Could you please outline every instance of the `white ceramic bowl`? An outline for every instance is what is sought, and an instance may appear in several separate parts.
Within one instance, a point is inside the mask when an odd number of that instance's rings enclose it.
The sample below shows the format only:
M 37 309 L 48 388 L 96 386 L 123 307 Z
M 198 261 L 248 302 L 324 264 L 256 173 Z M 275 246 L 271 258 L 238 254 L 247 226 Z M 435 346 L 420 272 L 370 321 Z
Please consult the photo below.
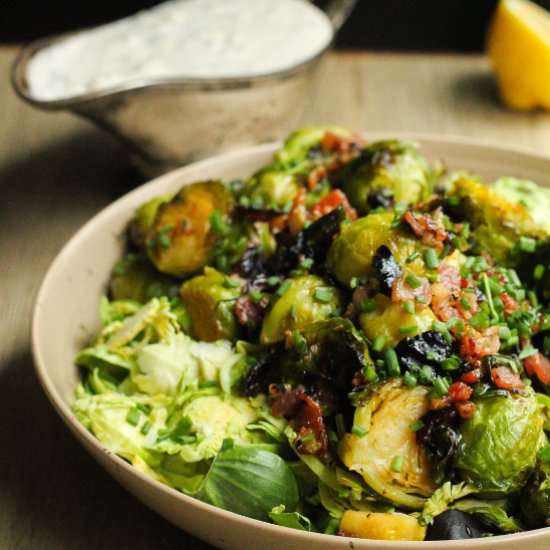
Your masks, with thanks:
M 66 245 L 49 268 L 37 297 L 32 326 L 32 345 L 38 376 L 50 401 L 76 437 L 100 464 L 127 489 L 148 506 L 179 527 L 221 548 L 301 550 L 306 547 L 319 549 L 418 550 L 448 550 L 455 548 L 473 550 L 550 550 L 550 528 L 503 536 L 465 541 L 413 542 L 372 541 L 307 533 L 265 523 L 222 510 L 182 494 L 144 475 L 106 449 L 77 421 L 70 408 L 79 373 L 72 362 L 78 350 L 91 339 L 100 327 L 98 312 L 99 297 L 104 291 L 111 267 L 121 254 L 125 226 L 136 207 L 154 196 L 179 189 L 184 183 L 211 178 L 231 179 L 247 176 L 270 160 L 278 144 L 267 144 L 222 155 L 178 169 L 136 189 L 110 205 L 84 225 Z M 452 169 L 468 169 L 490 180 L 502 175 L 525 177 L 550 187 L 550 158 L 464 140 L 420 136 L 424 154 L 432 159 L 442 159 Z M 403 136 L 366 134 L 367 139 L 376 139 Z

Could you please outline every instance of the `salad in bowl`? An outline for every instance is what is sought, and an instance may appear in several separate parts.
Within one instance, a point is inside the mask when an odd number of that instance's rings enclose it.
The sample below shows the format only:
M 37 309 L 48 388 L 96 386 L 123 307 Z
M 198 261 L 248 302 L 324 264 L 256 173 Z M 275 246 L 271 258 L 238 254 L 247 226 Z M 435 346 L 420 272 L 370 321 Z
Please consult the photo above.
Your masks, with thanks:
M 343 128 L 303 128 L 289 137 L 270 163 L 245 180 L 201 180 L 142 204 L 128 223 L 125 254 L 116 263 L 99 306 L 103 328 L 75 360 L 82 374 L 73 407 L 77 419 L 108 449 L 158 481 L 205 502 L 245 516 L 305 531 L 384 540 L 452 540 L 512 533 L 546 526 L 550 517 L 550 355 L 549 194 L 532 182 L 507 177 L 487 184 L 468 172 L 447 172 L 442 164 L 428 163 L 415 143 L 394 140 L 369 143 Z

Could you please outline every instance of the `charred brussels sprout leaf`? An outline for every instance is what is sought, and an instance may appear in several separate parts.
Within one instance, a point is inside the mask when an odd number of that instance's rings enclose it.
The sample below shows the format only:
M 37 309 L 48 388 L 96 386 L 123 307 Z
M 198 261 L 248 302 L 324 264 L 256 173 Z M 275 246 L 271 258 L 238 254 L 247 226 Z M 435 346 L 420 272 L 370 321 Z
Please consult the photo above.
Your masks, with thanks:
M 179 292 L 179 281 L 169 276 L 164 275 L 155 270 L 147 260 L 140 255 L 134 254 L 128 254 L 114 266 L 109 283 L 109 294 L 113 300 L 134 300 L 138 302 L 143 303 L 154 297 L 167 296 L 177 296 Z
M 434 410 L 429 412 L 422 418 L 423 428 L 417 432 L 417 442 L 422 445 L 428 451 L 428 455 L 432 472 L 432 477 L 437 483 L 441 483 L 446 479 L 451 479 L 453 473 L 452 468 L 454 455 L 458 448 L 462 437 L 458 431 L 458 418 L 455 408 L 445 408 L 440 410 Z
M 515 248 L 521 237 L 540 237 L 545 235 L 544 229 L 537 225 L 527 209 L 520 205 L 513 203 L 484 184 L 462 177 L 454 181 L 448 195 L 454 201 L 458 200 L 458 205 L 449 208 L 461 220 L 467 219 L 471 222 L 473 229 L 472 233 L 481 250 L 487 251 L 497 263 L 514 264 L 518 261 Z
M 547 520 L 550 519 L 550 464 L 541 460 L 522 492 L 520 500 L 523 517 L 526 523 L 532 528 L 544 527 L 548 525 Z
M 335 177 L 336 181 L 341 183 L 342 188 L 348 197 L 353 207 L 357 209 L 360 214 L 365 214 L 369 209 L 369 194 L 380 189 L 390 193 L 395 201 L 410 203 L 416 203 L 427 197 L 433 189 L 431 169 L 427 161 L 419 154 L 415 144 L 397 141 L 384 141 L 371 144 L 362 151 L 359 157 L 344 167 Z
M 379 247 L 373 258 L 373 265 L 380 287 L 380 291 L 387 296 L 390 296 L 393 284 L 402 275 L 402 271 L 397 263 L 391 251 L 387 246 L 384 245 Z
M 476 400 L 476 410 L 472 417 L 462 421 L 460 428 L 462 442 L 455 456 L 455 465 L 464 479 L 479 487 L 485 495 L 502 495 L 519 490 L 534 467 L 538 451 L 543 440 L 543 420 L 538 410 L 538 405 L 533 393 L 524 396 L 512 394 L 505 396 L 491 396 Z
M 193 336 L 199 340 L 212 341 L 223 339 L 235 340 L 237 336 L 237 322 L 233 312 L 234 301 L 239 297 L 241 290 L 237 281 L 237 286 L 230 286 L 226 284 L 227 277 L 212 268 L 206 267 L 203 275 L 196 276 L 184 283 L 181 288 L 181 296 L 191 319 L 191 328 Z
M 346 218 L 343 206 L 339 206 L 313 223 L 294 237 L 284 232 L 279 238 L 276 251 L 269 263 L 269 270 L 276 273 L 289 271 L 297 267 L 302 259 L 307 258 L 314 260 L 314 265 L 320 266 L 324 263 L 328 250 L 334 238 L 340 231 L 341 224 Z
M 481 537 L 489 531 L 475 516 L 456 510 L 449 510 L 435 517 L 433 524 L 429 526 L 427 532 L 425 540 L 456 540 L 477 538 Z
M 283 340 L 286 331 L 301 330 L 313 322 L 329 318 L 341 302 L 340 291 L 328 285 L 319 277 L 312 275 L 307 275 L 293 279 L 287 279 L 281 286 L 278 292 L 279 294 L 264 318 L 259 341 L 263 344 L 272 344 Z
M 425 365 L 429 365 L 436 368 L 446 359 L 452 355 L 452 346 L 448 343 L 440 332 L 430 330 L 410 338 L 406 338 L 400 341 L 396 348 L 396 352 L 400 360 L 401 364 L 409 370 L 415 370 Z
M 148 256 L 159 271 L 181 277 L 198 271 L 212 260 L 213 247 L 223 228 L 226 224 L 225 217 L 232 211 L 232 200 L 230 192 L 220 181 L 207 181 L 185 186 L 170 202 L 162 204 L 158 209 L 147 235 L 146 246 Z
M 508 501 L 505 499 L 487 500 L 483 500 L 476 498 L 467 498 L 460 500 L 453 504 L 454 509 L 474 515 L 476 517 L 491 530 L 503 533 L 512 533 L 521 531 L 523 528 L 516 518 L 508 514 Z
M 368 485 L 381 496 L 397 505 L 410 509 L 422 509 L 425 499 L 433 493 L 436 487 L 430 476 L 429 464 L 426 452 L 416 441 L 416 434 L 410 430 L 410 425 L 419 420 L 428 410 L 427 387 L 419 386 L 409 389 L 396 379 L 372 389 L 355 411 L 354 424 L 367 431 L 362 437 L 352 433 L 346 434 L 340 445 L 339 454 L 344 464 L 351 470 L 360 474 Z M 400 468 L 395 468 L 396 457 L 399 457 Z
M 353 277 L 358 278 L 366 275 L 375 275 L 373 263 L 374 256 L 381 246 L 387 247 L 399 265 L 403 265 L 406 259 L 415 252 L 422 254 L 422 246 L 419 240 L 400 229 L 392 228 L 394 217 L 392 213 L 374 213 L 342 227 L 341 233 L 333 242 L 328 253 L 327 262 L 328 270 L 342 283 L 348 286 Z M 420 273 L 423 268 L 423 262 L 418 259 L 408 265 L 410 270 Z

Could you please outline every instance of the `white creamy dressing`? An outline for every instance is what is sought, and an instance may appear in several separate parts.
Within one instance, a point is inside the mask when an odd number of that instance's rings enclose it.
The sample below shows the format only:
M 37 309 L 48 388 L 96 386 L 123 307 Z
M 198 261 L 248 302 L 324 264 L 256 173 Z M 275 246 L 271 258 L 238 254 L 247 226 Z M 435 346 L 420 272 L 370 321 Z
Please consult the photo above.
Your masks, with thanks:
M 172 0 L 126 18 L 83 32 L 39 51 L 29 62 L 27 76 L 30 92 L 37 99 L 54 100 L 106 89 L 136 80 L 174 77 L 209 78 L 246 77 L 270 73 L 290 68 L 314 56 L 327 46 L 333 35 L 330 21 L 322 11 L 304 0 Z

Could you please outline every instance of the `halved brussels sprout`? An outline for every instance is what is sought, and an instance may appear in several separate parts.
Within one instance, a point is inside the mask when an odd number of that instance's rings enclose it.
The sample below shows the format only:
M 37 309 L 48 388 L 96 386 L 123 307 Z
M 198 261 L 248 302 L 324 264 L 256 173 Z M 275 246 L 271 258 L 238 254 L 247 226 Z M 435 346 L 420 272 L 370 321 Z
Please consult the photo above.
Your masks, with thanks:
M 462 219 L 466 219 L 472 223 L 474 237 L 481 249 L 488 251 L 497 263 L 515 263 L 512 252 L 520 237 L 539 237 L 545 235 L 545 231 L 535 221 L 527 209 L 521 205 L 512 202 L 486 185 L 464 177 L 460 177 L 454 181 L 448 193 L 449 198 L 460 201 L 458 205 L 453 207 Z
M 135 212 L 134 217 L 130 223 L 129 228 L 129 236 L 134 243 L 140 248 L 144 247 L 147 235 L 153 223 L 158 210 L 161 205 L 170 201 L 174 196 L 170 194 L 167 194 L 153 198 L 139 207 Z
M 327 261 L 328 270 L 342 283 L 348 285 L 352 278 L 367 275 L 374 275 L 373 258 L 380 247 L 385 246 L 390 250 L 398 264 L 403 265 L 408 257 L 417 252 L 421 258 L 423 247 L 420 241 L 403 230 L 391 228 L 395 217 L 392 213 L 373 213 L 342 227 L 341 233 L 333 242 L 329 250 Z M 425 268 L 421 259 L 416 259 L 407 265 L 408 269 L 418 274 L 422 273 Z
M 548 526 L 548 520 L 550 520 L 550 464 L 541 460 L 537 465 L 536 469 L 523 490 L 521 495 L 520 502 L 524 520 L 532 528 Z
M 423 447 L 417 444 L 415 432 L 411 431 L 410 425 L 419 420 L 428 410 L 429 405 L 426 397 L 429 391 L 428 387 L 418 386 L 409 389 L 397 378 L 375 388 L 355 410 L 354 425 L 368 431 L 364 435 L 346 434 L 340 444 L 339 453 L 344 464 L 351 470 L 360 473 L 367 484 L 381 496 L 399 506 L 410 509 L 422 509 L 426 499 L 435 491 L 436 486 L 430 477 L 430 469 L 427 455 Z
M 538 404 L 532 391 L 526 395 L 512 394 L 505 396 L 493 396 L 477 399 L 476 409 L 472 417 L 462 421 L 460 428 L 462 442 L 455 455 L 454 463 L 463 479 L 477 486 L 485 495 L 498 496 L 519 490 L 535 466 L 538 451 L 544 439 L 543 419 L 539 412 Z
M 233 311 L 234 302 L 241 294 L 240 286 L 231 286 L 226 284 L 226 277 L 211 267 L 205 267 L 203 275 L 196 276 L 184 283 L 181 288 L 181 296 L 191 319 L 191 328 L 192 334 L 196 339 L 204 341 L 213 341 L 221 339 L 236 340 L 238 328 L 238 324 Z
M 302 128 L 294 132 L 285 142 L 283 146 L 275 155 L 275 160 L 280 163 L 285 164 L 294 164 L 306 160 L 309 151 L 320 143 L 325 134 L 328 132 L 341 136 L 349 136 L 350 132 L 343 127 L 308 127 Z
M 387 297 L 381 294 L 377 294 L 374 298 L 374 302 L 376 307 L 372 312 L 362 313 L 359 317 L 359 323 L 366 336 L 372 341 L 378 336 L 384 336 L 386 346 L 393 347 L 404 338 L 414 336 L 430 330 L 436 318 L 431 309 L 426 308 L 409 313 L 405 310 L 401 302 L 393 302 Z M 407 331 L 403 332 L 403 327 L 407 327 Z
M 342 182 L 342 188 L 353 206 L 361 214 L 367 213 L 369 209 L 368 200 L 369 193 L 378 190 L 382 190 L 397 201 L 413 204 L 419 202 L 428 196 L 432 191 L 432 176 L 430 167 L 426 160 L 418 152 L 418 147 L 413 143 L 393 140 L 373 143 L 366 147 L 357 159 L 346 165 L 337 177 Z
M 212 250 L 219 228 L 212 228 L 212 216 L 216 211 L 221 223 L 225 223 L 223 218 L 231 212 L 232 206 L 231 194 L 220 181 L 208 181 L 187 185 L 169 202 L 159 206 L 151 226 L 147 234 L 146 249 L 150 259 L 159 271 L 177 276 L 183 276 L 198 271 L 211 260 Z
M 151 297 L 170 296 L 177 296 L 179 292 L 179 281 L 156 271 L 150 263 L 143 256 L 132 254 L 128 254 L 114 266 L 109 284 L 109 291 L 110 295 L 113 300 L 134 300 L 141 303 L 146 303 Z
M 341 305 L 341 294 L 339 290 L 329 285 L 320 277 L 313 275 L 307 275 L 292 279 L 287 279 L 281 288 L 285 290 L 284 294 L 277 298 L 267 313 L 263 321 L 260 337 L 261 344 L 271 344 L 284 340 L 286 330 L 302 330 L 313 322 L 327 319 Z M 284 285 L 289 287 L 284 289 Z
M 362 512 L 347 509 L 344 513 L 340 522 L 339 530 L 345 536 L 350 536 L 354 537 L 378 540 L 387 540 L 420 541 L 424 540 L 426 532 L 426 527 L 419 524 L 416 518 L 410 515 L 399 513 L 390 513 Z

